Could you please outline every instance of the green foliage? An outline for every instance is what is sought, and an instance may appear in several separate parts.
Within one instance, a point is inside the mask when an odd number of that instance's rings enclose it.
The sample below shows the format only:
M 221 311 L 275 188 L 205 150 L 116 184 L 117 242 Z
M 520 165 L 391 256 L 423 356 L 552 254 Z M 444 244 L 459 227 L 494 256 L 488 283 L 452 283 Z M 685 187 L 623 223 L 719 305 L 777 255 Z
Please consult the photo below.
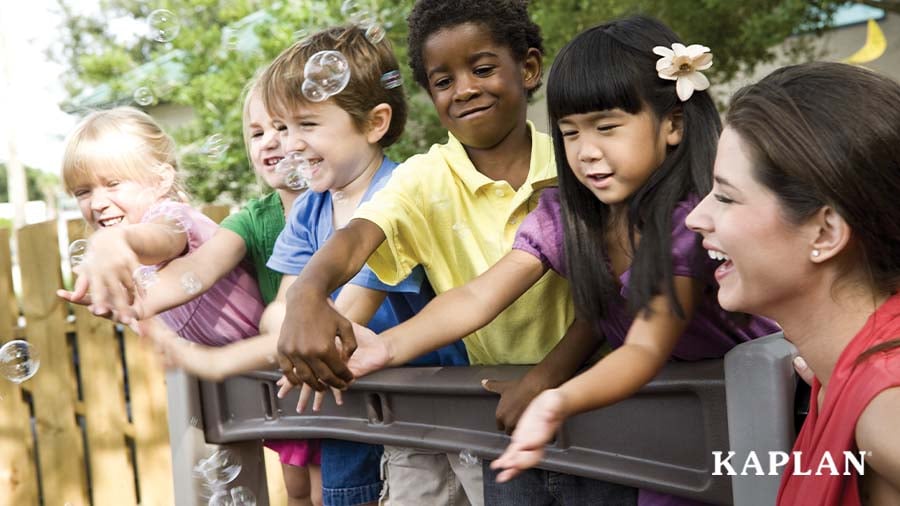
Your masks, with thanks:
M 74 0 L 58 0 L 65 19 L 61 32 L 62 45 L 52 55 L 70 68 L 65 84 L 72 97 L 92 88 L 107 85 L 111 95 L 104 105 L 130 103 L 134 89 L 147 85 L 157 96 L 158 104 L 189 106 L 194 113 L 193 122 L 172 132 L 183 150 L 181 162 L 191 194 L 201 201 L 241 202 L 259 191 L 244 152 L 241 128 L 241 90 L 254 73 L 300 36 L 326 26 L 342 23 L 339 0 L 171 0 L 148 3 L 141 0 L 102 0 L 102 13 L 94 19 L 76 15 L 67 3 Z M 544 0 L 531 2 L 531 13 L 543 30 L 547 52 L 545 63 L 576 33 L 605 19 L 638 12 L 654 15 L 669 23 L 686 41 L 711 46 L 716 58 L 711 77 L 719 83 L 774 57 L 771 48 L 792 35 L 826 23 L 841 0 L 598 0 Z M 402 140 L 387 151 L 397 161 L 426 150 L 430 144 L 446 138 L 426 93 L 415 85 L 407 66 L 400 65 L 410 102 L 409 122 Z M 181 21 L 179 36 L 164 45 L 141 36 L 125 37 L 111 30 L 113 20 L 122 18 L 145 19 L 152 10 L 163 7 L 173 11 Z M 401 62 L 406 62 L 406 17 L 414 0 L 370 0 L 384 26 Z M 201 151 L 205 138 L 220 133 L 230 145 L 222 159 L 210 158 Z M 809 54 L 803 37 L 792 37 L 798 54 Z
M 45 200 L 44 191 L 52 192 L 59 186 L 59 179 L 56 175 L 47 173 L 34 168 L 26 167 L 26 190 L 28 200 Z M 4 163 L 0 162 L 0 202 L 9 202 L 8 183 L 8 172 L 7 167 Z

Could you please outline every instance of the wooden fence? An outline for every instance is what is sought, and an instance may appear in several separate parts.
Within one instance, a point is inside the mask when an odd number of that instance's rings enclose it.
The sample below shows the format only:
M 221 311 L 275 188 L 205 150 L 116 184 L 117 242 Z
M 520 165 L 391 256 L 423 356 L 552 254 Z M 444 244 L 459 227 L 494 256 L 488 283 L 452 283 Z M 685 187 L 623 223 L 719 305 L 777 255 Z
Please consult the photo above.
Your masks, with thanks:
M 40 355 L 40 368 L 35 376 L 19 385 L 0 377 L 0 506 L 50 505 L 55 506 L 122 505 L 173 506 L 172 466 L 168 431 L 164 372 L 152 350 L 142 344 L 133 332 L 90 314 L 84 307 L 69 305 L 54 294 L 63 285 L 59 234 L 55 220 L 23 227 L 15 232 L 21 281 L 20 302 L 13 290 L 10 230 L 0 228 L 0 342 L 25 338 Z M 276 455 L 266 452 L 271 505 L 286 503 Z M 85 224 L 80 220 L 67 223 L 68 242 L 85 235 Z M 211 208 L 207 214 L 221 219 L 222 209 Z

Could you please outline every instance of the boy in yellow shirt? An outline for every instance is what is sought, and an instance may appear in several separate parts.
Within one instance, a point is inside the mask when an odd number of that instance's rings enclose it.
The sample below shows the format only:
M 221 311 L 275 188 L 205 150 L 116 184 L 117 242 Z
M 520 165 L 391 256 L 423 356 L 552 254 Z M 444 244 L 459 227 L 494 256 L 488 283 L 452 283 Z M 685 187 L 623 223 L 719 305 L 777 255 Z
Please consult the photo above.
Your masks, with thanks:
M 323 389 L 325 384 L 344 389 L 352 377 L 343 360 L 356 346 L 350 322 L 328 305 L 328 294 L 354 276 L 368 260 L 370 269 L 385 283 L 397 283 L 420 264 L 437 294 L 469 282 L 510 251 L 519 222 L 537 205 L 540 189 L 557 184 L 551 140 L 526 120 L 527 100 L 541 86 L 542 44 L 539 28 L 529 18 L 525 2 L 518 0 L 419 0 L 408 18 L 410 63 L 416 81 L 428 91 L 443 126 L 449 131 L 448 143 L 435 145 L 426 153 L 412 157 L 396 169 L 390 181 L 315 254 L 287 293 L 287 312 L 279 340 L 279 363 L 289 380 Z M 573 322 L 574 310 L 567 282 L 551 271 L 491 323 L 463 338 L 472 365 L 535 364 L 549 353 Z M 396 484 L 390 475 L 385 479 L 390 501 L 400 504 L 424 504 L 426 500 L 446 501 L 414 490 L 410 479 Z M 484 504 L 476 485 L 460 478 L 470 504 Z M 582 340 L 594 339 L 587 325 L 573 325 L 569 333 L 580 333 Z M 548 378 L 546 388 L 569 378 Z M 608 489 L 618 486 L 585 479 Z M 335 335 L 341 338 L 343 353 L 335 344 Z M 385 458 L 392 459 L 390 448 L 385 448 Z M 460 474 L 450 454 L 452 469 Z

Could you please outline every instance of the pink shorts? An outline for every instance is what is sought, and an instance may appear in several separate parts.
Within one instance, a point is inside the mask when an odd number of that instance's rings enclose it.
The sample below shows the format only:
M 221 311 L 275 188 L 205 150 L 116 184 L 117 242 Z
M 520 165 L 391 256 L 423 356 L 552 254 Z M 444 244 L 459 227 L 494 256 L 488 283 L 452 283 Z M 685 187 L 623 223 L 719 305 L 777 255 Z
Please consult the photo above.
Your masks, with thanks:
M 308 440 L 264 440 L 263 443 L 265 447 L 269 448 L 278 453 L 281 463 L 299 467 L 303 467 L 309 465 L 321 465 L 321 457 L 320 440 L 316 439 Z

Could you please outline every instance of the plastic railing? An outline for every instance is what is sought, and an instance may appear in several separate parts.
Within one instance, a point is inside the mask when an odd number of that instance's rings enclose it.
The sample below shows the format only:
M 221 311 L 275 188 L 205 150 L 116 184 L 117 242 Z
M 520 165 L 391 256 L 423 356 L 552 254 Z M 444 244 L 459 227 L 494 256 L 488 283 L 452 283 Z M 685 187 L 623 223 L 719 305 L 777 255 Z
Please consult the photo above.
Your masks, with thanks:
M 574 416 L 565 422 L 538 467 L 671 493 L 712 503 L 754 506 L 774 503 L 780 477 L 740 472 L 751 451 L 762 459 L 771 451 L 789 451 L 795 436 L 794 407 L 796 380 L 791 363 L 796 350 L 778 334 L 740 345 L 721 360 L 668 364 L 662 372 L 633 397 L 602 409 Z M 497 429 L 494 415 L 499 396 L 481 388 L 482 378 L 513 379 L 525 374 L 526 367 L 500 366 L 492 367 L 394 368 L 359 379 L 343 396 L 343 406 L 336 406 L 330 397 L 319 412 L 296 413 L 297 391 L 283 399 L 276 398 L 278 372 L 256 372 L 217 383 L 199 382 L 183 375 L 177 386 L 170 380 L 170 427 L 172 431 L 176 494 L 179 504 L 201 504 L 196 484 L 190 483 L 190 468 L 206 443 L 234 446 L 243 456 L 244 468 L 238 481 L 256 491 L 259 505 L 267 504 L 258 441 L 262 439 L 332 438 L 457 452 L 466 450 L 481 458 L 496 458 L 510 441 L 507 435 Z M 729 475 L 728 467 L 717 464 L 716 451 L 720 462 L 735 452 L 729 460 L 738 475 Z

